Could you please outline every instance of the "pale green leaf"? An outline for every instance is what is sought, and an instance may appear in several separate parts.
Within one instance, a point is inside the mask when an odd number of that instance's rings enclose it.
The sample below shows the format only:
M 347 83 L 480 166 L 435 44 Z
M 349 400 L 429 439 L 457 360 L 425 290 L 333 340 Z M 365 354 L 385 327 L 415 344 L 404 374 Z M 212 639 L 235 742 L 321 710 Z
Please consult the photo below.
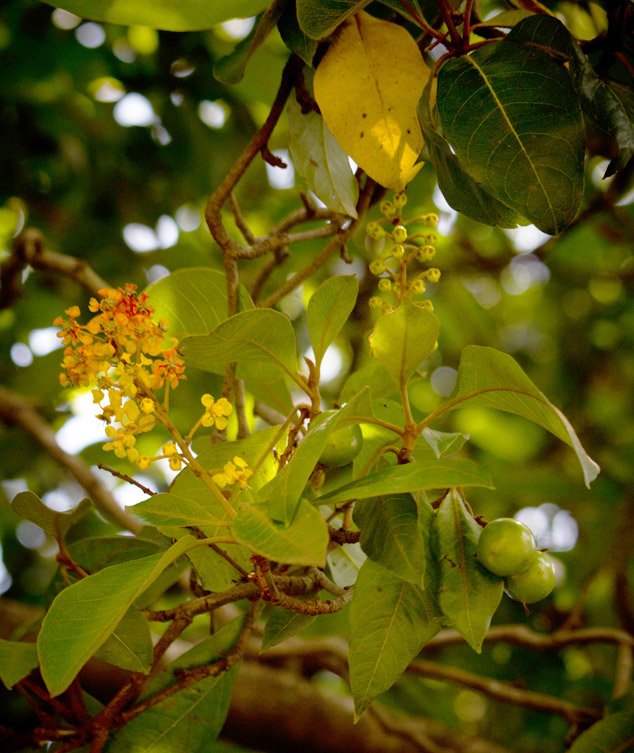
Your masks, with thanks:
M 17 683 L 29 675 L 38 665 L 38 661 L 37 648 L 35 643 L 27 642 L 19 642 L 0 639 L 0 679 L 9 690 Z
M 315 615 L 302 614 L 278 607 L 272 610 L 266 623 L 264 629 L 260 653 L 261 653 L 272 647 L 293 636 L 309 626 L 315 620 Z
M 297 0 L 297 17 L 300 27 L 308 37 L 315 39 L 322 39 L 330 34 L 346 19 L 366 6 L 372 0 Z
M 23 518 L 35 524 L 56 540 L 63 538 L 70 528 L 82 518 L 92 508 L 92 502 L 88 499 L 84 499 L 74 508 L 66 512 L 58 512 L 47 507 L 37 495 L 30 491 L 25 491 L 16 495 L 11 504 L 14 512 Z
M 634 713 L 627 711 L 622 711 L 607 716 L 578 737 L 566 753 L 627 753 L 634 750 Z
M 51 696 L 57 696 L 67 688 L 85 663 L 105 641 L 119 623 L 128 609 L 159 576 L 162 572 L 196 542 L 192 536 L 185 536 L 166 552 L 108 567 L 75 583 L 60 593 L 53 602 L 43 622 L 38 638 L 38 651 L 42 676 Z
M 349 623 L 349 660 L 351 689 L 355 705 L 355 718 L 359 718 L 378 694 L 387 691 L 425 645 L 438 631 L 441 625 L 441 617 L 435 596 L 430 589 L 423 590 L 398 578 L 368 558 L 361 569 L 350 608 Z
M 187 0 L 187 2 L 174 2 L 174 0 L 67 0 L 57 1 L 46 0 L 49 4 L 88 19 L 128 26 L 138 25 L 169 31 L 188 31 L 208 29 L 215 25 L 236 17 L 247 18 L 261 11 L 269 4 L 269 0 L 233 0 L 229 3 L 224 0 Z
M 361 567 L 367 558 L 359 543 L 347 544 L 338 546 L 328 553 L 327 560 L 333 580 L 337 585 L 343 588 L 353 585 L 356 581 Z
M 135 505 L 126 508 L 129 513 L 139 517 L 151 524 L 157 526 L 174 526 L 178 527 L 195 526 L 199 527 L 208 526 L 216 526 L 223 522 L 224 511 L 216 504 L 215 509 L 211 509 L 200 499 L 187 499 L 172 493 L 159 493 L 151 496 L 147 499 Z M 221 517 L 216 517 L 217 513 L 222 513 Z M 210 492 L 205 496 L 210 497 Z
M 330 132 L 319 113 L 312 111 L 303 113 L 295 97 L 290 97 L 287 107 L 289 118 L 289 147 L 296 170 L 306 183 L 309 189 L 332 211 L 357 217 L 356 205 L 358 197 L 358 185 L 351 168 L 347 156 Z
M 436 431 L 425 427 L 421 436 L 437 458 L 447 454 L 458 452 L 469 438 L 467 435 L 461 433 Z
M 152 666 L 153 658 L 153 646 L 149 622 L 137 608 L 131 607 L 125 614 L 112 633 L 95 653 L 96 657 L 119 667 L 133 671 L 148 674 Z
M 389 445 L 393 446 L 398 444 L 399 439 L 396 433 L 382 426 L 370 423 L 362 425 L 363 444 L 359 453 L 353 462 L 355 478 L 366 475 L 373 470 L 379 456 L 379 452 L 381 448 Z M 376 418 L 390 423 L 401 429 L 404 424 L 404 414 L 400 402 L 387 399 L 373 401 L 373 410 Z M 379 461 L 382 465 L 396 463 L 396 457 L 390 453 L 381 456 Z M 385 374 L 384 368 L 377 365 L 381 372 Z M 390 379 L 392 387 L 394 382 Z
M 321 284 L 310 300 L 307 307 L 307 327 L 315 355 L 316 363 L 320 364 L 327 349 L 337 336 L 353 310 L 356 302 L 359 288 L 358 280 L 354 275 L 331 277 Z
M 435 538 L 437 558 L 440 565 L 439 601 L 442 612 L 453 628 L 461 634 L 473 649 L 479 652 L 492 617 L 500 602 L 503 591 L 503 580 L 481 567 L 475 555 L 481 528 L 467 511 L 461 498 L 455 490 L 451 490 L 444 498 L 435 516 Z

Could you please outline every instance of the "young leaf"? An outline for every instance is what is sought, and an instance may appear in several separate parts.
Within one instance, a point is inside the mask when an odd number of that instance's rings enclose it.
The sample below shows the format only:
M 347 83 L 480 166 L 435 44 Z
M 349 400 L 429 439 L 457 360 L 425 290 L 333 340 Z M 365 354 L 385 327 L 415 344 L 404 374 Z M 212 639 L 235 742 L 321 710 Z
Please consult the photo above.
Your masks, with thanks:
M 58 512 L 47 507 L 36 494 L 30 491 L 25 491 L 16 495 L 11 504 L 14 512 L 23 518 L 35 524 L 56 540 L 65 536 L 69 529 L 83 517 L 92 508 L 92 502 L 88 499 L 84 499 L 72 510 L 65 512 Z
M 310 189 L 330 210 L 357 218 L 356 204 L 358 199 L 358 185 L 351 168 L 347 156 L 327 127 L 321 115 L 312 111 L 303 114 L 295 97 L 290 97 L 287 107 L 289 119 L 289 147 L 295 167 Z
M 398 385 L 405 385 L 413 373 L 432 352 L 439 334 L 440 322 L 435 314 L 414 304 L 406 299 L 394 312 L 380 315 L 370 336 L 371 354 L 379 361 Z
M 57 696 L 67 688 L 85 663 L 105 641 L 119 623 L 131 605 L 156 579 L 162 572 L 197 541 L 191 536 L 184 536 L 166 552 L 108 567 L 71 585 L 56 597 L 43 621 L 37 644 L 42 676 L 51 696 Z
M 292 522 L 286 528 L 269 519 L 261 507 L 248 504 L 241 505 L 237 516 L 233 522 L 232 530 L 237 540 L 257 553 L 280 563 L 324 567 L 329 539 L 327 526 L 319 511 L 308 502 L 301 499 Z
M 17 683 L 29 675 L 38 665 L 38 661 L 37 648 L 35 643 L 27 642 L 19 642 L 0 639 L 0 679 L 9 690 Z
M 349 660 L 351 689 L 355 705 L 355 719 L 359 718 L 378 694 L 387 691 L 422 648 L 440 630 L 441 616 L 434 595 L 429 589 L 423 590 L 398 578 L 368 558 L 361 569 L 350 608 L 349 623 L 349 639 L 350 647 Z
M 421 435 L 433 452 L 436 457 L 439 458 L 447 454 L 458 452 L 469 438 L 469 436 L 461 433 L 448 432 L 441 432 L 426 428 Z
M 394 494 L 356 502 L 354 509 L 353 518 L 361 532 L 360 544 L 364 552 L 374 561 L 401 579 L 422 587 L 425 570 L 425 546 L 418 524 L 418 512 L 416 503 L 410 494 Z
M 354 275 L 331 277 L 321 284 L 310 300 L 307 307 L 307 327 L 315 355 L 316 364 L 320 364 L 327 349 L 337 336 L 353 310 L 357 298 L 359 287 L 358 280 Z
M 498 409 L 522 416 L 548 430 L 574 449 L 582 468 L 586 485 L 590 484 L 599 473 L 599 467 L 586 453 L 572 427 L 562 412 L 548 401 L 511 356 L 491 348 L 471 345 L 465 348 L 462 353 L 455 391 L 439 410 L 450 410 L 462 407 L 466 404 Z
M 440 564 L 440 578 L 439 599 L 441 610 L 450 623 L 465 639 L 474 650 L 479 652 L 492 617 L 500 602 L 503 591 L 503 580 L 488 572 L 475 558 L 477 542 L 480 534 L 480 528 L 473 518 L 467 511 L 458 493 L 452 489 L 444 498 L 435 517 L 435 537 L 437 558 Z
M 438 79 L 438 107 L 443 129 L 461 164 L 485 191 L 548 234 L 558 234 L 575 218 L 580 206 L 583 189 L 583 161 L 585 145 L 585 129 L 577 95 L 569 72 L 556 57 L 532 42 L 542 21 L 534 16 L 520 22 L 501 42 L 481 48 L 471 55 L 451 59 L 441 67 Z
M 143 614 L 136 608 L 132 607 L 125 614 L 113 632 L 96 652 L 95 656 L 111 664 L 136 672 L 149 673 L 153 660 L 153 646 L 149 623 Z
M 183 31 L 206 30 L 217 24 L 236 17 L 249 17 L 263 10 L 269 4 L 269 0 L 231 0 L 230 5 L 224 0 L 189 0 L 185 3 L 166 0 L 50 0 L 49 4 L 88 19 L 127 26 L 139 25 L 169 31 Z
M 416 164 L 423 145 L 423 137 L 416 113 L 417 105 L 430 72 L 413 37 L 401 26 L 374 18 L 363 11 L 346 22 L 338 33 L 318 67 L 314 77 L 314 94 L 326 124 L 342 147 L 368 175 L 380 184 L 396 191 L 402 191 L 419 170 L 423 163 Z
M 236 362 L 238 376 L 265 379 L 274 379 L 280 376 L 280 370 L 296 380 L 296 347 L 294 331 L 288 318 L 279 312 L 271 309 L 258 309 L 242 312 L 224 321 L 210 334 L 185 337 L 180 345 L 188 364 L 207 371 L 216 372 L 227 363 Z
M 375 473 L 347 484 L 321 497 L 320 504 L 331 504 L 352 499 L 366 499 L 371 497 L 430 489 L 441 489 L 453 486 L 479 486 L 492 488 L 489 474 L 470 460 L 448 458 L 440 460 L 433 459 L 385 468 Z
M 260 652 L 261 653 L 272 647 L 293 636 L 309 626 L 315 620 L 315 615 L 304 615 L 278 607 L 273 609 L 265 625 Z
M 628 711 L 623 711 L 614 714 L 610 714 L 579 736 L 566 753 L 625 753 L 634 749 L 634 714 Z
M 326 37 L 330 34 L 342 23 L 353 14 L 365 7 L 372 0 L 297 0 L 297 18 L 300 27 L 308 37 L 318 40 Z

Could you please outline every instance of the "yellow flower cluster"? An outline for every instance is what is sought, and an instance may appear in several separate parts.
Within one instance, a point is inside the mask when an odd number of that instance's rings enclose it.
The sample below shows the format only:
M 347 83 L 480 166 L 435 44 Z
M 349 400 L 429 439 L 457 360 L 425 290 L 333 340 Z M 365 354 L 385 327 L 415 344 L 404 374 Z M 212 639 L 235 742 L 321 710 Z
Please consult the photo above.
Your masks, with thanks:
M 234 456 L 233 462 L 229 461 L 224 465 L 223 469 L 220 473 L 216 473 L 213 477 L 213 481 L 221 488 L 230 485 L 238 484 L 242 488 L 246 487 L 253 473 L 247 466 L 248 465 L 244 459 L 238 456 Z

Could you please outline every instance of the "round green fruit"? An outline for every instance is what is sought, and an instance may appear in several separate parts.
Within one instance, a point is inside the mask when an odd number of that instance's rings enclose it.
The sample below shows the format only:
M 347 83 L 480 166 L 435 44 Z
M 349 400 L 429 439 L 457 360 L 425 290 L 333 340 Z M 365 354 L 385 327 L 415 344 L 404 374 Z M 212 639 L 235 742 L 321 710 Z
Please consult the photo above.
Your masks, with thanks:
M 495 574 L 501 576 L 514 576 L 527 569 L 536 555 L 536 543 L 533 534 L 525 524 L 510 518 L 500 518 L 489 523 L 482 531 L 477 544 L 477 556 L 482 565 Z
M 537 552 L 533 561 L 525 571 L 506 580 L 505 591 L 512 599 L 528 604 L 540 601 L 550 594 L 555 585 L 556 575 L 553 558 L 542 552 Z
M 348 465 L 361 451 L 363 440 L 362 432 L 358 424 L 346 424 L 332 430 L 319 460 L 323 465 L 336 467 Z M 333 415 L 336 411 L 327 411 L 320 414 L 310 422 L 310 430 L 318 427 L 328 418 Z

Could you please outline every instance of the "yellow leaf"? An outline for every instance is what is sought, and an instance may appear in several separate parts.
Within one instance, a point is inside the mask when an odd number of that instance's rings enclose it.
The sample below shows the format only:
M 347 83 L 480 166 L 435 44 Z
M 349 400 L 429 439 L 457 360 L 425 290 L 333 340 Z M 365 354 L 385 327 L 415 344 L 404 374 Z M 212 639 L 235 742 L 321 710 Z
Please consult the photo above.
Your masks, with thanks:
M 314 94 L 327 126 L 348 155 L 372 178 L 385 187 L 401 191 L 420 169 L 421 163 L 415 164 L 423 146 L 423 138 L 416 111 L 417 105 L 430 73 L 414 40 L 406 30 L 396 24 L 376 19 L 363 11 L 344 24 L 317 69 L 314 78 Z

